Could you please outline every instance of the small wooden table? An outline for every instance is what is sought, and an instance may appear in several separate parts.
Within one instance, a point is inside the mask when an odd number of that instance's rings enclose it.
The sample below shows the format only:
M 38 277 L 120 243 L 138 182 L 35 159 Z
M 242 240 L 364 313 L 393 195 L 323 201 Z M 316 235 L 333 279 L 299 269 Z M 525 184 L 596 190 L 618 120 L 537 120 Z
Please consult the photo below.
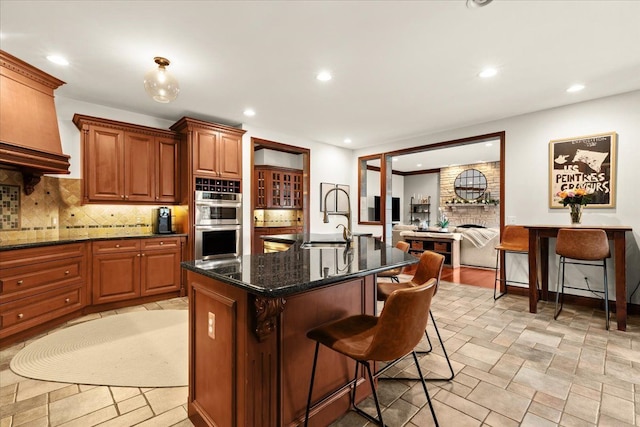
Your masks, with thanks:
M 541 300 L 548 300 L 549 239 L 557 237 L 558 230 L 562 228 L 598 229 L 606 231 L 609 240 L 613 241 L 614 266 L 615 274 L 616 315 L 618 330 L 626 331 L 627 308 L 626 273 L 626 248 L 625 233 L 633 230 L 628 226 L 592 226 L 588 225 L 572 226 L 546 225 L 531 225 L 526 227 L 529 231 L 529 291 L 530 313 L 536 313 L 538 297 L 537 286 L 538 279 L 540 276 L 542 291 Z

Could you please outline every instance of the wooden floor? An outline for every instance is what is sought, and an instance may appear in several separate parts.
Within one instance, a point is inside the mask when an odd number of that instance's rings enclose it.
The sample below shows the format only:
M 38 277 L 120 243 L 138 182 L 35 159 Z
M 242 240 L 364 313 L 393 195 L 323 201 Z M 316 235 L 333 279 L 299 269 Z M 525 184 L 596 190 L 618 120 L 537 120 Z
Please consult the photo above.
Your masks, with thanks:
M 454 283 L 464 284 L 487 288 L 493 288 L 495 281 L 495 270 L 493 269 L 468 267 L 463 266 L 455 269 L 445 266 L 442 271 L 441 280 Z M 413 275 L 415 272 L 415 267 L 403 270 L 403 274 Z
M 493 269 L 476 268 L 468 267 L 462 267 L 454 269 L 449 267 L 443 267 L 441 278 L 442 280 L 454 283 L 459 283 L 476 286 L 487 288 L 493 288 L 495 280 L 495 270 Z

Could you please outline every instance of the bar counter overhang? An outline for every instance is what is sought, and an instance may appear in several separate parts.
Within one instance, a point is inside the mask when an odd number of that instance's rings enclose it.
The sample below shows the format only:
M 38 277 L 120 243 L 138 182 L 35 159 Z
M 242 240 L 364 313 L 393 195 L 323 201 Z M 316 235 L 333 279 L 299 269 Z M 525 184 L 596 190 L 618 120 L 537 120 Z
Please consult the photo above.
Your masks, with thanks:
M 274 236 L 280 242 L 292 244 L 287 251 L 266 254 L 248 255 L 226 262 L 187 261 L 181 264 L 187 271 L 189 295 L 189 417 L 196 426 L 295 426 L 303 423 L 315 343 L 305 337 L 308 330 L 323 323 L 350 315 L 363 313 L 374 315 L 376 310 L 376 273 L 392 268 L 415 264 L 417 259 L 372 237 L 356 237 L 351 247 L 320 247 L 304 248 L 303 242 L 340 242 L 340 235 L 299 235 Z M 347 358 L 335 352 L 320 350 L 318 362 L 318 371 L 310 420 L 311 426 L 326 426 L 349 409 L 349 389 L 344 386 L 353 379 L 355 364 Z M 365 398 L 369 391 L 365 380 L 362 376 L 358 381 L 358 398 Z

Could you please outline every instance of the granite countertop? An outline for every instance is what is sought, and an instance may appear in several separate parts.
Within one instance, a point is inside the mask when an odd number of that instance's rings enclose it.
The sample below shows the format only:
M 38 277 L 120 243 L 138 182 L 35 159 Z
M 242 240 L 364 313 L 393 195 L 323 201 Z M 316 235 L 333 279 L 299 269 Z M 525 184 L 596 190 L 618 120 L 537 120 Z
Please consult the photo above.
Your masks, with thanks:
M 0 241 L 0 251 L 46 246 L 58 245 L 62 244 L 75 243 L 90 241 L 107 240 L 133 238 L 141 238 L 184 237 L 188 234 L 178 233 L 174 233 L 170 234 L 131 234 L 121 235 L 99 236 L 85 236 L 57 238 L 16 240 Z
M 224 261 L 210 261 L 194 260 L 181 263 L 183 268 L 237 287 L 255 295 L 271 298 L 289 296 L 335 283 L 364 276 L 393 268 L 415 264 L 418 259 L 377 239 L 367 236 L 360 236 L 355 238 L 350 248 L 343 247 L 303 248 L 303 242 L 330 243 L 343 242 L 341 234 L 291 234 L 272 236 L 270 240 L 293 244 L 287 251 L 262 254 L 248 255 Z

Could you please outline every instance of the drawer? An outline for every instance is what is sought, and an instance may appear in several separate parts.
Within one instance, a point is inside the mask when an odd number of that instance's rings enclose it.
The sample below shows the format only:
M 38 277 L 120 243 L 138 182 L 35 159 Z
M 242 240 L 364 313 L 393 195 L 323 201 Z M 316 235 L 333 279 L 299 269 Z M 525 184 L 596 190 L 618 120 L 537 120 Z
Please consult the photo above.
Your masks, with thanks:
M 50 245 L 33 248 L 20 249 L 4 251 L 0 252 L 0 269 L 19 267 L 28 265 L 31 266 L 37 263 L 58 260 L 62 260 L 74 257 L 84 256 L 86 245 L 85 243 L 75 243 L 73 244 Z
M 141 239 L 142 250 L 150 250 L 167 249 L 171 249 L 180 248 L 180 237 L 169 237 L 167 238 L 159 238 Z
M 140 251 L 140 239 L 132 238 L 130 239 L 118 239 L 108 240 L 94 241 L 92 244 L 92 250 L 94 254 L 103 253 L 110 253 L 126 251 Z
M 15 333 L 27 329 L 68 313 L 81 309 L 84 305 L 84 288 L 80 285 L 72 285 L 64 288 L 41 293 L 30 297 L 24 298 L 8 303 L 0 305 L 0 337 L 4 337 Z
M 39 263 L 31 265 L 0 270 L 0 288 L 1 296 L 0 303 L 8 295 L 22 291 L 42 292 L 54 287 L 71 283 L 75 281 L 83 281 L 85 274 L 85 258 L 81 257 L 74 257 L 76 258 Z M 46 289 L 38 289 L 44 287 Z
M 449 251 L 449 247 L 448 243 L 444 242 L 434 242 L 434 251 L 439 252 L 447 252 Z
M 422 250 L 424 249 L 423 242 L 424 241 L 420 241 L 412 240 L 414 241 L 410 241 L 410 245 L 411 249 L 415 249 Z

